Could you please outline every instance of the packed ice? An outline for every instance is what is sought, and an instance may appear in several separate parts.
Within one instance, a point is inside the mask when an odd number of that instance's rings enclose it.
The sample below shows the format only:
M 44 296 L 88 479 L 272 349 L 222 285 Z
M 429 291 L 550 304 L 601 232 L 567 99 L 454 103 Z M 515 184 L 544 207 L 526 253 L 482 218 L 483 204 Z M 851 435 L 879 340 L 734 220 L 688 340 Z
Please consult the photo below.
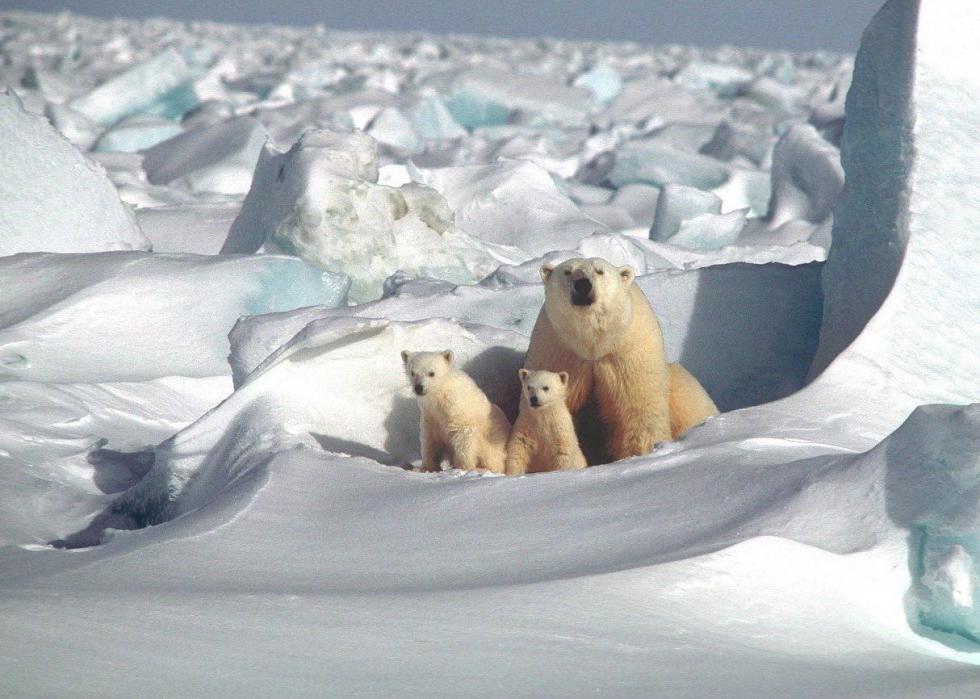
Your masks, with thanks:
M 248 694 L 468 695 L 767 696 L 942 696 L 980 689 L 980 283 L 980 181 L 969 154 L 980 146 L 980 83 L 971 67 L 980 10 L 967 0 L 888 0 L 866 30 L 857 56 L 529 39 L 342 33 L 325 28 L 89 19 L 69 14 L 0 13 L 0 400 L 0 693 L 13 695 Z M 420 473 L 419 405 L 405 379 L 400 351 L 445 351 L 513 421 L 521 392 L 517 375 L 544 299 L 540 268 L 577 256 L 629 266 L 662 326 L 666 360 L 680 362 L 699 379 L 722 413 L 649 454 L 574 472 L 511 477 L 456 471 Z

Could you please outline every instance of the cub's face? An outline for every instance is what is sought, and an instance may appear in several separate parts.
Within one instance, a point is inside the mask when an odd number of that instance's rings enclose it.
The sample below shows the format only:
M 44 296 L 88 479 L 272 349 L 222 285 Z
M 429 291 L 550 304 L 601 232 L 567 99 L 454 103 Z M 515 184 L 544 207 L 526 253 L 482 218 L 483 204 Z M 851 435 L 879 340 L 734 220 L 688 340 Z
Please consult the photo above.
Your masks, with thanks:
M 617 267 L 600 258 L 573 258 L 555 266 L 546 263 L 541 269 L 541 275 L 546 288 L 546 298 L 549 303 L 560 303 L 582 311 L 594 310 L 622 297 L 624 292 L 630 288 L 635 276 L 634 272 L 630 266 Z
M 566 391 L 568 380 L 568 372 L 530 371 L 520 368 L 519 375 L 522 385 L 522 391 L 527 404 L 534 410 L 556 402 L 564 403 L 566 396 Z
M 425 396 L 435 384 L 451 371 L 453 364 L 453 353 L 449 350 L 441 352 L 410 352 L 404 349 L 401 354 L 406 373 L 416 395 L 420 397 Z

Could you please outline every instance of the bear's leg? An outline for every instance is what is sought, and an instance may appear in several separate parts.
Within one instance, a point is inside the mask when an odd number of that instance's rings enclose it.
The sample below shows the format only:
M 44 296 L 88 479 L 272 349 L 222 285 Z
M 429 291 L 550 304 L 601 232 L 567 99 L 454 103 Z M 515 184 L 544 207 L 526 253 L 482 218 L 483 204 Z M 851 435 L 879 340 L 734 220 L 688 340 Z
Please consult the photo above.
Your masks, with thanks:
M 505 472 L 509 475 L 522 475 L 526 474 L 534 451 L 534 444 L 523 431 L 518 431 L 515 426 L 515 430 L 510 439 L 507 446 L 506 465 Z
M 671 437 L 668 397 L 668 378 L 666 365 L 657 365 L 641 354 L 604 358 L 595 363 L 595 379 L 596 395 L 600 413 L 608 431 L 608 449 L 613 460 L 648 454 L 658 442 L 669 441 Z
M 421 425 L 420 439 L 421 443 L 421 452 L 422 462 L 421 467 L 423 471 L 438 471 L 444 455 L 444 444 L 441 436 L 436 428 L 423 418 Z
M 676 439 L 682 436 L 687 430 L 702 423 L 709 418 L 719 414 L 717 407 L 697 379 L 679 363 L 671 363 L 669 367 L 669 379 L 670 383 L 669 404 L 672 438 Z
M 561 450 L 555 453 L 555 470 L 564 471 L 585 469 L 587 464 L 584 457 L 578 449 L 573 451 Z
M 475 430 L 468 428 L 451 433 L 449 437 L 451 457 L 451 466 L 460 470 L 471 471 L 480 469 L 480 437 Z

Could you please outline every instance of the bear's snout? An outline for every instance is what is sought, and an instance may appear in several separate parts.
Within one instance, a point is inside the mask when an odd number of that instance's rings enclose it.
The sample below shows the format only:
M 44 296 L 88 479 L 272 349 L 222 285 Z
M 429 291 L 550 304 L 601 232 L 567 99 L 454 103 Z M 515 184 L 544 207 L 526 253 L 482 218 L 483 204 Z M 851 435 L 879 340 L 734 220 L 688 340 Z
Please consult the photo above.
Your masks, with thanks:
M 424 395 L 424 388 L 421 384 L 418 384 L 414 385 L 414 390 L 415 394 L 420 396 Z
M 538 397 L 535 395 L 529 397 L 529 402 L 532 407 L 537 407 L 540 405 L 540 401 Z
M 593 291 L 593 284 L 587 277 L 580 277 L 573 280 L 572 285 L 572 304 L 580 306 L 587 306 L 592 304 L 594 300 Z

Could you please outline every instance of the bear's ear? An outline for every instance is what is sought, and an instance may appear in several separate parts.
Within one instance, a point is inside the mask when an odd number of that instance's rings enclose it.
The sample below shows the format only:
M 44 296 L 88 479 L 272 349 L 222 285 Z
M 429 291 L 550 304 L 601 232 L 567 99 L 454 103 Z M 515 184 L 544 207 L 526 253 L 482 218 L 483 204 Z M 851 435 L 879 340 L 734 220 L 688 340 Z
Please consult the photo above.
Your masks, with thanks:
M 450 350 L 446 350 L 441 353 L 441 355 L 448 364 L 452 364 L 454 357 L 454 353 Z
M 405 350 L 401 350 L 401 356 L 403 363 L 407 365 L 410 355 L 409 351 Z
M 626 265 L 618 268 L 618 272 L 623 282 L 627 284 L 632 283 L 635 277 L 635 273 L 631 266 Z
M 551 275 L 554 270 L 554 265 L 550 264 L 544 264 L 540 269 L 540 274 L 543 282 L 547 282 Z
M 558 373 L 559 379 L 562 385 L 567 385 L 569 377 L 568 373 L 564 371 Z
M 521 368 L 518 373 L 521 381 L 522 383 L 526 382 L 527 379 L 529 375 L 529 371 L 523 368 Z

